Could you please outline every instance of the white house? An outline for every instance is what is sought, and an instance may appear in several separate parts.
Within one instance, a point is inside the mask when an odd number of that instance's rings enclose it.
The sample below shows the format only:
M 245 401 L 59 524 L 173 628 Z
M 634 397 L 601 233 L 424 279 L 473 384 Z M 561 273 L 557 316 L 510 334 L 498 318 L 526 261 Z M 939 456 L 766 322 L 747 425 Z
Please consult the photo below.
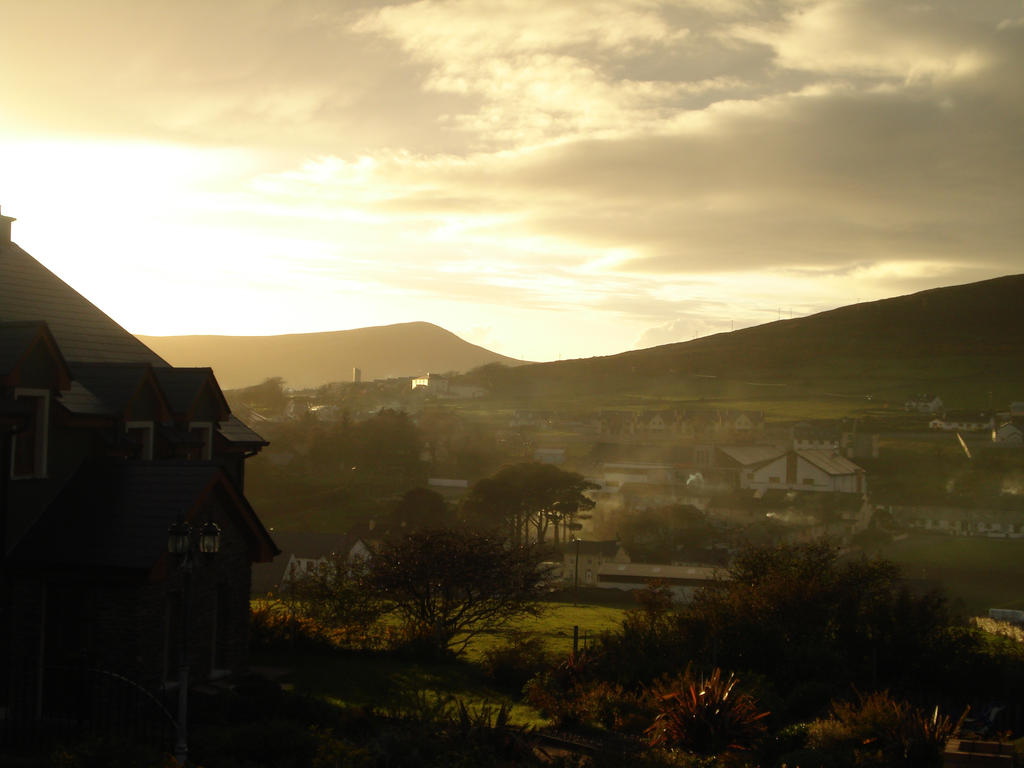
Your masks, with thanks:
M 1024 511 L 949 507 L 892 507 L 891 512 L 895 520 L 909 527 L 932 532 L 958 536 L 979 536 L 991 538 L 1024 538 Z
M 977 432 L 990 430 L 994 422 L 991 413 L 966 411 L 948 411 L 941 417 L 936 417 L 929 422 L 929 429 L 945 431 L 970 432 Z
M 427 392 L 432 393 L 447 393 L 449 388 L 449 383 L 447 379 L 439 374 L 435 373 L 429 373 L 424 376 L 413 378 L 411 382 L 411 387 L 413 391 Z
M 575 540 L 562 545 L 563 563 L 563 578 L 569 584 L 583 586 L 596 586 L 599 570 L 604 563 L 629 563 L 631 559 L 617 540 L 592 541 L 588 540 Z
M 992 436 L 993 443 L 999 446 L 1008 447 L 1020 446 L 1024 445 L 1024 432 L 1012 422 L 1007 422 L 993 429 Z
M 823 423 L 797 422 L 791 429 L 792 446 L 794 450 L 836 450 L 840 448 L 842 433 L 835 423 Z
M 769 490 L 776 489 L 806 491 L 856 493 L 862 494 L 866 492 L 866 475 L 865 470 L 834 451 L 816 450 L 795 450 L 745 469 L 741 475 L 741 487 L 757 490 Z

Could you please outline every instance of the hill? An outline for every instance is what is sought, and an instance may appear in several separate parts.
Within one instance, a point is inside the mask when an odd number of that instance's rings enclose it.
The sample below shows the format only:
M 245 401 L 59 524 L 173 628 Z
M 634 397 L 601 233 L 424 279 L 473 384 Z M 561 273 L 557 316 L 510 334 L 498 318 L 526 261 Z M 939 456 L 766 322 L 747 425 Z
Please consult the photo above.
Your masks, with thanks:
M 609 356 L 530 365 L 504 372 L 491 367 L 472 374 L 505 395 L 543 398 L 624 393 L 680 399 L 721 399 L 761 401 L 775 397 L 829 395 L 900 399 L 918 391 L 938 392 L 950 407 L 982 407 L 990 397 L 996 405 L 1024 398 L 1024 322 L 1018 305 L 1024 295 L 1024 274 L 959 286 L 934 289 L 896 298 L 854 304 L 804 318 L 784 320 L 689 341 Z
M 341 331 L 269 336 L 227 336 L 205 335 L 177 336 L 137 336 L 141 341 L 174 366 L 212 366 L 223 389 L 231 389 L 257 384 L 270 377 L 280 376 L 293 388 L 313 387 L 332 382 L 351 381 L 353 367 L 361 368 L 363 379 L 422 375 L 428 372 L 464 371 L 490 363 L 500 363 L 511 366 L 520 365 L 521 361 L 506 357 L 465 341 L 447 330 L 426 322 L 414 322 Z

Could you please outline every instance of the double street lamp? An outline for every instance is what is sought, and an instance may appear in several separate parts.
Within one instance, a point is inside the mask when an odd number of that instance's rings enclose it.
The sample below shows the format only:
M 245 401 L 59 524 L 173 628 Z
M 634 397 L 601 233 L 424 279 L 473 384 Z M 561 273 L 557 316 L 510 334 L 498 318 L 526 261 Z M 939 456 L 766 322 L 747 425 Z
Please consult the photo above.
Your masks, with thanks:
M 188 649 L 188 631 L 191 591 L 191 580 L 197 553 L 204 559 L 211 559 L 219 552 L 221 528 L 210 519 L 200 527 L 195 537 L 193 527 L 180 518 L 168 528 L 167 551 L 179 561 L 182 583 L 180 628 L 178 654 L 178 707 L 174 756 L 179 765 L 185 766 L 188 753 L 187 725 L 189 672 Z

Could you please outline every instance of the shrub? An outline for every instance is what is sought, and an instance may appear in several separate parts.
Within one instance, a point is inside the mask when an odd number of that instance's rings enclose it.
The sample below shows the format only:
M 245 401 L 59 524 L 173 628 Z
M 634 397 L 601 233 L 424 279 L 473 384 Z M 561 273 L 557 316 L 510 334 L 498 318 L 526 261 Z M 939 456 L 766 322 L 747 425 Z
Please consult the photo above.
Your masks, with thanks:
M 256 652 L 264 651 L 277 653 L 298 651 L 307 652 L 323 652 L 333 650 L 335 646 L 332 640 L 329 629 L 313 619 L 305 618 L 290 610 L 281 602 L 274 600 L 267 600 L 253 603 L 250 608 L 250 649 Z
M 958 732 L 967 710 L 955 721 L 939 712 L 937 707 L 929 714 L 904 701 L 895 700 L 887 691 L 858 695 L 856 702 L 833 702 L 831 717 L 812 722 L 808 728 L 808 746 L 816 753 L 818 764 L 842 766 L 906 766 L 915 768 L 941 765 L 944 747 L 948 740 Z
M 585 686 L 580 693 L 581 708 L 587 721 L 609 730 L 634 734 L 642 734 L 655 715 L 656 711 L 647 692 L 628 689 L 617 683 L 596 682 Z
M 716 668 L 707 679 L 695 679 L 689 669 L 679 685 L 660 686 L 653 691 L 660 711 L 647 732 L 652 746 L 683 747 L 691 751 L 705 755 L 747 750 L 760 740 L 766 729 L 764 721 L 768 714 L 759 710 L 753 697 L 736 689 L 738 681 L 732 674 L 723 679 L 721 670 Z
M 547 663 L 543 640 L 539 637 L 517 632 L 510 635 L 506 643 L 483 652 L 482 666 L 489 680 L 498 687 L 519 693 L 525 684 L 544 669 Z

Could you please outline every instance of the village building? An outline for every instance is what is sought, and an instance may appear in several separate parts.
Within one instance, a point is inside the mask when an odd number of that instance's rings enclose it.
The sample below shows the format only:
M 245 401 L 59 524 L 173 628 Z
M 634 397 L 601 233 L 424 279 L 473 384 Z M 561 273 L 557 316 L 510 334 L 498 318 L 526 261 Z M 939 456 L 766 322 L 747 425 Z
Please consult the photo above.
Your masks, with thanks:
M 575 539 L 562 545 L 562 578 L 568 584 L 574 586 L 596 586 L 600 568 L 607 563 L 627 563 L 631 560 L 618 540 L 591 540 Z
M 956 536 L 978 536 L 992 538 L 1024 538 L 1024 509 L 1003 509 L 924 506 L 894 506 L 889 509 L 894 521 L 906 527 L 919 530 Z
M 769 459 L 744 469 L 741 478 L 741 487 L 756 490 L 784 490 L 865 494 L 867 490 L 865 470 L 834 451 L 808 450 L 791 450 L 780 456 Z
M 676 602 L 685 603 L 692 601 L 695 592 L 727 578 L 728 574 L 727 569 L 697 565 L 670 565 L 639 563 L 622 563 L 606 562 L 599 566 L 597 586 L 604 588 L 631 591 L 639 591 L 647 588 L 652 584 L 658 584 L 667 588 Z
M 429 373 L 424 376 L 416 377 L 411 380 L 411 387 L 412 391 L 433 394 L 444 394 L 448 392 L 449 388 L 449 383 L 448 379 L 440 374 L 434 373 Z
M 1006 422 L 992 429 L 992 441 L 996 446 L 1003 447 L 1018 447 L 1024 445 L 1024 430 L 1013 422 Z
M 792 449 L 797 450 L 839 450 L 842 439 L 842 433 L 839 427 L 833 423 L 816 423 L 803 421 L 795 424 L 791 427 Z
M 173 368 L 10 240 L 10 217 L 0 217 L 0 697 L 0 709 L 44 711 L 47 696 L 59 697 L 69 669 L 102 670 L 150 691 L 172 683 L 177 677 L 177 652 L 183 641 L 194 680 L 241 669 L 246 665 L 251 564 L 270 561 L 279 551 L 244 495 L 244 462 L 268 443 L 233 416 L 210 368 Z M 192 553 L 186 561 L 168 552 L 169 526 L 186 523 L 194 550 L 200 531 L 215 554 Z M 191 606 L 186 635 L 181 637 L 186 602 Z
M 960 411 L 947 411 L 940 417 L 933 418 L 929 423 L 929 428 L 934 430 L 964 432 L 979 432 L 988 431 L 993 428 L 994 418 L 990 412 Z

